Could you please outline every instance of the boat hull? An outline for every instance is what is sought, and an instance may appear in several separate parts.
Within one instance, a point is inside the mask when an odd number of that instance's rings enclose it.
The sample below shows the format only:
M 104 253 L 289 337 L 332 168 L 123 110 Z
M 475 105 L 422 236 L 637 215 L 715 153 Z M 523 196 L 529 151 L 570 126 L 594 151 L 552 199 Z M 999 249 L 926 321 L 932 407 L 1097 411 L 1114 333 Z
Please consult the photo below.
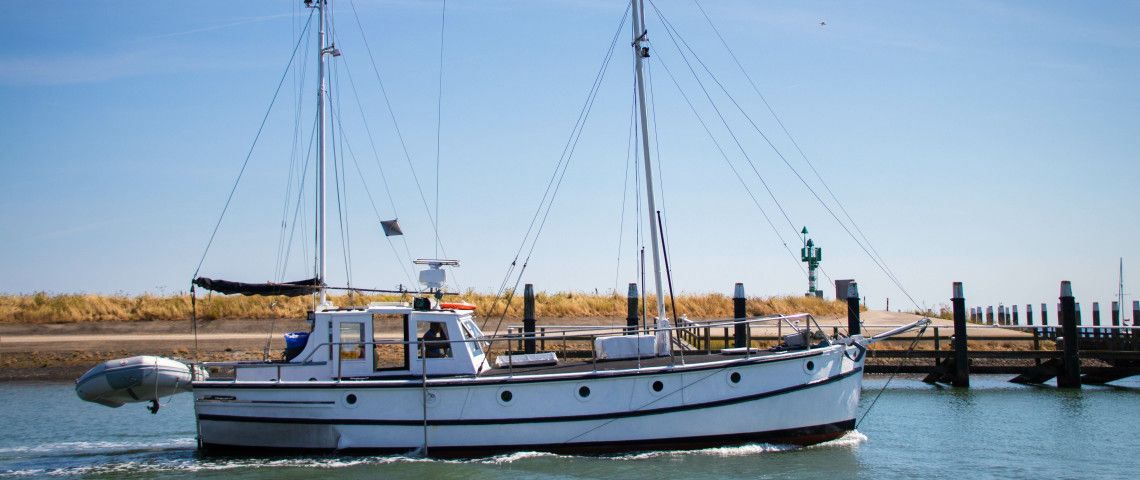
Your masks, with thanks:
M 662 449 L 683 449 L 754 442 L 809 444 L 835 439 L 853 428 L 861 385 L 863 363 L 845 356 L 842 345 L 805 352 L 768 357 L 627 372 L 598 371 L 578 375 L 524 376 L 430 381 L 426 390 L 416 381 L 348 381 L 324 383 L 244 383 L 204 382 L 195 384 L 196 410 L 202 447 L 207 453 L 235 453 L 253 450 L 279 451 L 404 452 L 420 449 L 426 444 L 432 456 L 471 456 L 518 450 L 591 453 Z

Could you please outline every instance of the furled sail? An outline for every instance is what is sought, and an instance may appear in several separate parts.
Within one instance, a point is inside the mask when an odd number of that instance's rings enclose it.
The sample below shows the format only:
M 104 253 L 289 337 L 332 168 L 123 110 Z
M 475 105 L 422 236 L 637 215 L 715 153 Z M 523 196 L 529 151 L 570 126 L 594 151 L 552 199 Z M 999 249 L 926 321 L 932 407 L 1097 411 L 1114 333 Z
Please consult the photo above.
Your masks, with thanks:
M 198 277 L 192 282 L 199 287 L 225 294 L 260 295 L 268 296 L 273 295 L 298 296 L 316 293 L 325 285 L 319 278 L 314 278 L 291 282 L 277 283 L 273 282 L 259 283 L 248 283 Z

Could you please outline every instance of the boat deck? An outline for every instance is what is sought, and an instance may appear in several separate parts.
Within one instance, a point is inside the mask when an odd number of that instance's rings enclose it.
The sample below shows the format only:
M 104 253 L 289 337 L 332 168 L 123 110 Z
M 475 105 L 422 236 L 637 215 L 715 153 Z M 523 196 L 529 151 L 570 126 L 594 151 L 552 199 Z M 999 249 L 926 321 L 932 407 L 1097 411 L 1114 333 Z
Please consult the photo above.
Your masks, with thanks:
M 589 360 L 581 360 L 567 361 L 562 359 L 556 364 L 494 368 L 480 373 L 478 377 L 493 377 L 515 375 L 535 375 L 577 373 L 596 371 L 600 372 L 626 370 L 635 370 L 641 368 L 690 365 L 702 363 L 741 359 L 746 358 L 744 354 L 694 353 L 694 354 L 654 357 L 644 357 L 640 359 L 604 360 L 593 361 Z M 751 353 L 750 358 L 763 357 L 787 352 L 776 352 L 760 351 Z

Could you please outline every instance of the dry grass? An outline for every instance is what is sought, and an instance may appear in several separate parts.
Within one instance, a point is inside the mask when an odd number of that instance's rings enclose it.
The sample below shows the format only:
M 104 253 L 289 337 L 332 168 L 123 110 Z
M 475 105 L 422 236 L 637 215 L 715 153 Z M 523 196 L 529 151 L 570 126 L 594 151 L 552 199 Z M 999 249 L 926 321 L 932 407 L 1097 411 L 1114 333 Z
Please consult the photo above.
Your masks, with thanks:
M 18 324 L 100 322 L 117 321 L 163 321 L 186 320 L 191 317 L 191 301 L 188 295 L 161 296 L 148 294 L 138 295 L 47 294 L 43 292 L 29 295 L 0 295 L 0 323 Z M 236 295 L 205 295 L 197 299 L 197 316 L 201 320 L 232 319 L 299 318 L 314 306 L 312 297 L 251 297 Z M 601 295 L 572 292 L 536 293 L 536 314 L 541 318 L 625 317 L 627 300 L 621 295 Z M 817 316 L 840 316 L 846 313 L 846 303 L 802 296 L 750 297 L 747 303 L 749 315 L 807 312 Z M 732 300 L 723 294 L 689 294 L 676 297 L 677 312 L 694 319 L 727 318 L 732 316 Z M 489 294 L 469 291 L 459 296 L 459 300 L 474 303 L 482 316 L 500 316 L 508 303 Z M 339 295 L 330 297 L 335 305 L 362 305 L 376 301 L 411 300 L 397 295 Z M 522 314 L 522 295 L 511 300 L 506 317 L 518 319 Z M 648 309 L 652 311 L 657 307 L 650 296 Z

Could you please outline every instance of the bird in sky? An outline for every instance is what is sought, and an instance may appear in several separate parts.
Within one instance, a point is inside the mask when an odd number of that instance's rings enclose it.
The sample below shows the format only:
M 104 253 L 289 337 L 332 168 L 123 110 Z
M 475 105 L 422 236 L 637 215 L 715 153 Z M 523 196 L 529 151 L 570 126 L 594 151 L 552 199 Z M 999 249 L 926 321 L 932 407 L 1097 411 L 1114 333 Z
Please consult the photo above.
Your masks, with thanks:
M 819 26 L 822 27 L 826 26 L 827 25 L 826 21 L 821 20 L 819 23 Z

